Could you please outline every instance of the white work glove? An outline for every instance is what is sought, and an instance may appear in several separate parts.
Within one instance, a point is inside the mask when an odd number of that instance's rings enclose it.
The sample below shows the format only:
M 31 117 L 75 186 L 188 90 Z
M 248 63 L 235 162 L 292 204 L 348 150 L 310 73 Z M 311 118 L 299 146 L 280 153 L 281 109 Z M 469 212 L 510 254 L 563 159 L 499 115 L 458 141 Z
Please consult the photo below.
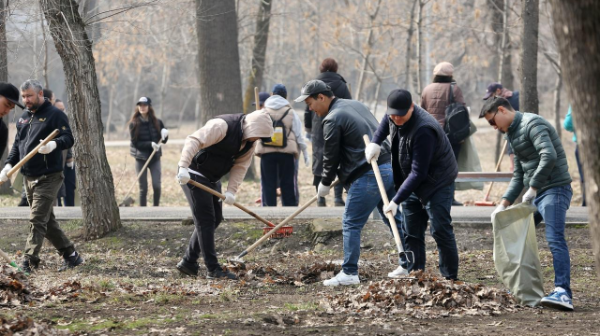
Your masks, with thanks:
M 223 202 L 229 205 L 233 205 L 235 202 L 235 195 L 232 193 L 228 191 L 224 193 L 225 197 L 225 200 L 224 198 Z
M 380 145 L 379 145 L 375 143 L 370 143 L 370 144 L 366 146 L 365 152 L 365 156 L 368 163 L 371 163 L 372 158 L 373 159 L 377 160 L 380 154 L 381 149 Z
M 69 161 L 71 162 L 67 162 L 66 165 L 68 168 L 74 169 L 74 166 L 75 162 L 73 161 Z
M 326 186 L 321 183 L 319 183 L 318 190 L 318 196 L 321 197 L 326 197 L 330 192 L 331 187 L 330 186 Z
M 43 154 L 48 154 L 52 152 L 52 151 L 56 149 L 57 145 L 55 141 L 50 141 L 45 145 L 41 146 L 38 151 L 38 153 Z M 41 143 L 44 140 L 40 140 Z
M 493 221 L 496 214 L 500 212 L 505 210 L 506 208 L 507 207 L 502 204 L 499 204 L 493 212 L 492 212 L 491 216 L 491 220 Z
M 537 195 L 537 191 L 534 189 L 530 187 L 527 191 L 523 196 L 522 198 L 522 202 L 527 203 L 532 203 L 534 199 L 535 199 Z
M 0 182 L 3 182 L 1 183 L 8 181 L 9 177 L 8 176 L 8 172 L 12 169 L 12 165 L 7 163 L 0 173 Z
M 169 133 L 167 129 L 165 128 L 164 127 L 161 131 L 161 137 L 164 142 L 167 137 L 168 137 L 168 133 Z
M 161 147 L 161 145 L 154 142 L 152 142 L 151 145 L 154 151 L 159 151 Z
M 187 184 L 190 179 L 189 169 L 183 167 L 179 167 L 178 172 L 176 177 L 180 185 L 184 185 Z
M 396 216 L 398 209 L 398 204 L 396 203 L 392 200 L 393 201 L 390 201 L 388 205 L 383 209 L 386 214 L 389 212 L 391 212 L 394 217 Z

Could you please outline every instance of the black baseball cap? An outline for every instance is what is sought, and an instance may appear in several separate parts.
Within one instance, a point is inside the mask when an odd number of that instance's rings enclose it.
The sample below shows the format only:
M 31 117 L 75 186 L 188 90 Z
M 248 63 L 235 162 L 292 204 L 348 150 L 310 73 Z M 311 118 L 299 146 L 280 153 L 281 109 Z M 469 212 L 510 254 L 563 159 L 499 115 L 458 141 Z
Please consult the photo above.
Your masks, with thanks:
M 412 104 L 412 96 L 410 92 L 406 90 L 400 89 L 396 89 L 391 92 L 387 99 L 388 110 L 387 108 L 386 114 L 389 115 L 405 116 L 411 108 Z
M 320 93 L 328 92 L 332 91 L 330 86 L 320 80 L 311 80 L 304 85 L 301 90 L 301 95 L 293 101 L 300 103 L 306 100 L 305 99 L 312 95 Z
M 136 105 L 144 104 L 148 105 L 152 105 L 151 103 L 151 99 L 148 97 L 141 97 L 138 101 Z
M 266 100 L 270 97 L 270 94 L 267 92 L 260 92 L 259 95 L 259 104 L 263 105 Z M 256 104 L 256 102 L 252 102 L 252 105 L 255 106 Z
M 18 88 L 13 85 L 9 83 L 4 82 L 0 82 L 0 96 L 4 97 L 11 102 L 23 109 L 25 108 L 19 101 L 20 94 Z

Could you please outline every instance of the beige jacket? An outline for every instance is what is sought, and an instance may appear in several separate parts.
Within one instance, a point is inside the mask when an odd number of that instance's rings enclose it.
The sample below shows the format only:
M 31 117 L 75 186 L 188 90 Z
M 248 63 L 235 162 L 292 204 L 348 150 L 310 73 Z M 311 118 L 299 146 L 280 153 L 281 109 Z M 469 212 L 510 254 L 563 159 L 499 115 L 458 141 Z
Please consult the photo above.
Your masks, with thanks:
M 219 118 L 215 118 L 208 121 L 204 126 L 187 137 L 182 152 L 178 166 L 188 168 L 195 154 L 202 149 L 209 147 L 221 141 L 226 136 L 228 127 L 226 122 Z M 260 137 L 271 137 L 273 133 L 273 129 L 271 119 L 265 114 L 260 111 L 256 111 L 247 115 L 243 124 L 243 139 L 240 149 L 245 148 L 247 138 Z M 242 182 L 251 163 L 251 159 L 256 146 L 256 141 L 251 150 L 236 159 L 232 168 L 231 167 L 227 191 L 235 195 L 239 186 Z
M 289 105 L 276 110 L 265 107 L 263 111 L 271 116 L 272 120 L 279 120 L 285 113 L 289 108 L 289 111 L 285 118 L 282 121 L 286 129 L 287 143 L 286 147 L 282 148 L 264 146 L 260 140 L 258 143 L 256 149 L 256 155 L 261 156 L 262 154 L 273 153 L 282 153 L 293 154 L 295 158 L 298 158 L 299 151 L 295 134 L 292 130 L 294 114 L 294 112 Z

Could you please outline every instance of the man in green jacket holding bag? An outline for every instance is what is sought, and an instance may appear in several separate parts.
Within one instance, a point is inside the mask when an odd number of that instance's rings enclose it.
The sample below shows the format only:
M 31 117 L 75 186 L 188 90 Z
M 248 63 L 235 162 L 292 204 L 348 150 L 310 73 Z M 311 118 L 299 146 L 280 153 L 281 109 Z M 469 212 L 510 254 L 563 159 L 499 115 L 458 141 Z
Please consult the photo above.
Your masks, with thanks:
M 513 176 L 500 204 L 492 214 L 492 218 L 499 212 L 504 210 L 517 199 L 522 190 L 528 188 L 523 197 L 523 202 L 531 202 L 538 210 L 544 218 L 546 225 L 546 238 L 552 254 L 555 274 L 555 289 L 540 301 L 543 306 L 564 310 L 573 310 L 572 295 L 570 284 L 570 259 L 564 232 L 565 228 L 566 212 L 569 207 L 572 196 L 571 181 L 566 158 L 561 141 L 554 127 L 539 115 L 515 111 L 507 100 L 501 97 L 495 97 L 487 100 L 482 109 L 479 117 L 487 120 L 491 126 L 505 134 L 515 154 Z

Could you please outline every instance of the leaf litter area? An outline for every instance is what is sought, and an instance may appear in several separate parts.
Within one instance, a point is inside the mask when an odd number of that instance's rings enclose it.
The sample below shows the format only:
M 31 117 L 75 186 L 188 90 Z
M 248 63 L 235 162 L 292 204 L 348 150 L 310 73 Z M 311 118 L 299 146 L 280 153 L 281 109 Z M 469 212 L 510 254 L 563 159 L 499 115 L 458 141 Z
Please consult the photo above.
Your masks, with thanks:
M 182 277 L 174 268 L 184 249 L 191 228 L 162 223 L 137 225 L 127 225 L 119 232 L 93 242 L 76 241 L 87 262 L 81 268 L 58 274 L 55 269 L 60 261 L 49 246 L 44 248 L 42 270 L 27 278 L 6 265 L 0 268 L 0 315 L 2 319 L 2 335 L 51 335 L 69 333 L 80 335 L 300 335 L 453 334 L 514 334 L 516 328 L 522 334 L 543 334 L 552 329 L 556 335 L 567 334 L 561 327 L 576 328 L 575 334 L 589 334 L 600 316 L 597 283 L 589 250 L 588 230 L 570 230 L 574 286 L 578 311 L 570 314 L 518 306 L 499 281 L 493 268 L 489 231 L 456 228 L 461 262 L 459 276 L 463 282 L 442 279 L 437 269 L 438 257 L 434 242 L 428 237 L 428 267 L 426 272 L 414 272 L 405 279 L 388 279 L 385 275 L 397 266 L 388 263 L 386 255 L 392 251 L 383 225 L 369 225 L 363 235 L 363 246 L 359 268 L 361 285 L 331 288 L 324 287 L 321 282 L 341 271 L 342 239 L 331 241 L 326 250 L 316 252 L 311 249 L 305 226 L 297 222 L 292 238 L 270 241 L 248 257 L 244 268 L 227 263 L 227 258 L 237 255 L 241 249 L 250 243 L 244 236 L 239 239 L 226 239 L 237 231 L 235 225 L 225 225 L 218 230 L 218 251 L 223 264 L 240 277 L 240 281 L 218 281 L 206 279 L 204 267 L 197 278 Z M 552 261 L 548 251 L 541 251 L 546 288 L 552 289 Z

